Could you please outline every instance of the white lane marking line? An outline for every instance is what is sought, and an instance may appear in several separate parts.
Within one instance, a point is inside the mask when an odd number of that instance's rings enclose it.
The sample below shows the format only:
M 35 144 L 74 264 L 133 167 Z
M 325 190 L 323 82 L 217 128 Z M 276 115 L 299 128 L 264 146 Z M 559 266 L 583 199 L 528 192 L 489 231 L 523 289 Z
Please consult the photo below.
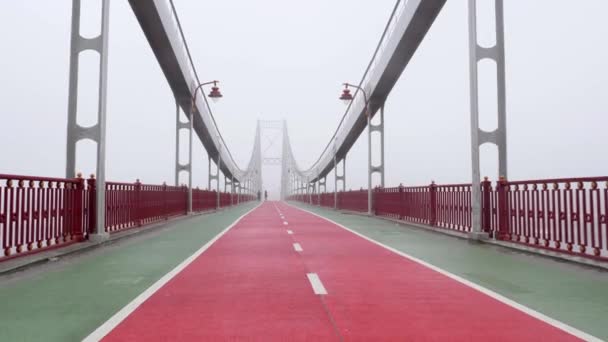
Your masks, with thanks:
M 260 204 L 238 218 L 230 225 L 209 241 L 198 250 L 157 281 L 134 299 L 84 339 L 83 341 L 89 342 L 98 341 L 102 339 L 142 304 L 155 293 L 190 264 L 233 227 L 244 217 L 262 205 Z
M 293 243 L 293 247 L 295 251 L 300 252 L 304 251 L 303 250 L 300 244 L 298 243 Z
M 366 240 L 380 246 L 401 256 L 424 266 L 476 290 L 518 310 L 566 332 L 588 342 L 601 342 L 602 340 L 594 336 L 573 327 L 530 308 L 482 286 L 447 271 L 410 255 L 383 244 L 355 231 L 348 228 L 332 220 L 302 208 L 296 207 L 288 203 L 286 204 L 290 206 L 318 217 L 325 220 Z
M 293 231 L 291 230 L 287 230 L 287 234 L 292 235 L 293 235 Z
M 273 203 L 272 203 L 274 207 L 278 214 L 282 216 L 283 215 L 281 211 L 277 206 L 274 201 Z
M 284 225 L 288 225 L 288 222 L 286 221 L 283 222 Z
M 316 273 L 307 273 L 307 275 L 308 279 L 311 284 L 312 287 L 315 294 L 320 295 L 327 295 L 327 292 L 320 279 Z

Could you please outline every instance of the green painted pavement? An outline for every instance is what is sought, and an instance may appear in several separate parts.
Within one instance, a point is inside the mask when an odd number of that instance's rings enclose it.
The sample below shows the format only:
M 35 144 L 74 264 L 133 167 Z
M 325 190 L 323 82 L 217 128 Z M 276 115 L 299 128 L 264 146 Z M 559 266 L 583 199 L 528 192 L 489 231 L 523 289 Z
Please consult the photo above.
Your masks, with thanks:
M 70 257 L 42 269 L 29 270 L 19 275 L 14 275 L 7 279 L 0 279 L 0 341 L 80 341 L 138 295 L 237 219 L 257 204 L 249 203 L 244 205 L 219 212 L 177 222 L 170 227 L 119 242 L 76 257 Z M 206 285 L 201 282 L 201 289 Z
M 374 240 L 469 280 L 544 314 L 602 339 L 608 340 L 608 272 L 588 267 L 532 255 L 488 244 L 471 243 L 466 240 L 402 225 L 386 220 L 358 215 L 346 214 L 327 209 L 297 204 L 295 205 L 332 220 Z

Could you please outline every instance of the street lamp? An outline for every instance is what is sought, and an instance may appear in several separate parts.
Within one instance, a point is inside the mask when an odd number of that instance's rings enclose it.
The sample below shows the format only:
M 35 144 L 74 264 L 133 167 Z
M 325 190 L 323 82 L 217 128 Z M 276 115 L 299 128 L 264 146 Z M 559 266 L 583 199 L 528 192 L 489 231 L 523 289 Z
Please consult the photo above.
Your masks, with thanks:
M 218 102 L 223 96 L 220 91 L 218 86 L 216 85 L 220 82 L 216 80 L 213 80 L 213 81 L 202 83 L 197 86 L 194 91 L 193 94 L 191 102 L 192 102 L 192 108 L 193 110 L 195 106 L 196 96 L 199 90 L 204 86 L 213 84 L 213 86 L 211 90 L 207 96 L 212 99 L 213 102 Z
M 341 95 L 339 99 L 343 101 L 347 105 L 353 100 L 353 96 L 351 95 L 349 87 L 352 87 L 360 90 L 364 97 L 365 106 L 364 109 L 367 121 L 368 135 L 368 215 L 372 215 L 372 171 L 371 138 L 371 117 L 369 109 L 369 99 L 365 90 L 361 87 L 357 85 L 346 83 L 344 83 L 344 88 Z
M 364 97 L 365 107 L 365 113 L 368 118 L 368 126 L 369 124 L 368 97 L 366 91 L 361 87 L 357 85 L 347 83 L 343 83 L 344 87 L 345 87 L 342 92 L 341 97 L 340 95 L 339 99 L 342 100 L 345 105 L 348 105 L 354 98 L 351 93 L 349 87 L 352 87 L 357 89 L 360 90 Z
M 193 127 L 194 115 L 196 104 L 196 96 L 198 92 L 203 86 L 213 84 L 212 89 L 208 95 L 214 102 L 216 102 L 223 97 L 217 85 L 220 81 L 215 80 L 209 82 L 201 83 L 194 89 L 191 100 L 190 116 L 189 139 L 189 162 L 188 171 L 189 177 L 188 200 L 188 212 L 192 214 L 192 153 L 193 155 L 192 147 L 192 143 L 193 139 L 192 135 Z M 219 174 L 218 176 L 218 193 L 219 191 Z
M 218 81 L 213 81 L 214 87 L 213 85 L 212 89 L 208 95 L 209 99 L 210 97 L 214 103 L 217 103 L 223 96 L 219 90 L 219 88 L 217 85 Z
M 342 93 L 339 99 L 343 101 L 344 105 L 348 105 L 353 99 L 353 98 L 352 94 L 351 94 L 347 84 L 345 84 L 345 88 Z

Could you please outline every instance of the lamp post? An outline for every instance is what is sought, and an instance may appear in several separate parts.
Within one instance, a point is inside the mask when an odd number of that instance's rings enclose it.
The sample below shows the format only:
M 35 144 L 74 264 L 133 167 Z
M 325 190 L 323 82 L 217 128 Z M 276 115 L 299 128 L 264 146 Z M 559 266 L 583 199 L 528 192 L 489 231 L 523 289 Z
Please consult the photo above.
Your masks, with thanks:
M 360 90 L 364 97 L 365 106 L 364 109 L 367 121 L 368 135 L 368 215 L 372 215 L 372 173 L 371 132 L 371 117 L 369 109 L 369 99 L 365 90 L 361 87 L 357 85 L 346 83 L 344 83 L 344 88 L 342 93 L 339 99 L 343 101 L 346 106 L 353 100 L 353 96 L 350 92 L 349 86 Z
M 216 176 L 217 174 L 216 182 L 217 186 L 216 199 L 216 209 L 219 210 L 221 206 L 220 187 L 220 181 L 221 163 L 222 163 L 221 156 L 222 145 L 221 143 L 219 134 L 215 136 L 219 144 L 218 147 L 217 171 Z
M 216 102 L 223 97 L 217 85 L 220 81 L 215 80 L 209 82 L 201 83 L 194 89 L 193 94 L 191 100 L 190 119 L 189 136 L 189 164 L 188 168 L 189 178 L 188 182 L 189 186 L 188 191 L 188 213 L 192 213 L 192 156 L 193 152 L 192 143 L 193 139 L 192 138 L 194 115 L 196 104 L 196 96 L 198 92 L 203 86 L 213 84 L 212 89 L 208 95 L 208 97 L 212 99 L 212 101 Z M 219 184 L 219 174 L 218 176 L 218 186 Z M 219 185 L 218 190 L 219 192 Z

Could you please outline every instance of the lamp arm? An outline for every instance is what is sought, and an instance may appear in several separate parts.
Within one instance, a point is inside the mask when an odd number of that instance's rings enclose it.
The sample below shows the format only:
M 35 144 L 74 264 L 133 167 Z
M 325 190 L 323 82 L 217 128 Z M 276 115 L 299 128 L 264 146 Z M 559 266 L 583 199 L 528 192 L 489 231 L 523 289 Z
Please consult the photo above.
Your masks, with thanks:
M 191 103 L 191 112 L 194 110 L 196 98 L 197 93 L 203 86 L 213 84 L 215 85 L 220 82 L 216 80 L 213 81 L 205 82 L 198 85 L 195 89 L 192 96 Z
M 346 83 L 342 84 L 347 87 L 352 87 L 362 91 L 364 98 L 366 106 L 367 108 L 368 103 L 368 99 L 366 91 L 361 87 L 357 85 Z

